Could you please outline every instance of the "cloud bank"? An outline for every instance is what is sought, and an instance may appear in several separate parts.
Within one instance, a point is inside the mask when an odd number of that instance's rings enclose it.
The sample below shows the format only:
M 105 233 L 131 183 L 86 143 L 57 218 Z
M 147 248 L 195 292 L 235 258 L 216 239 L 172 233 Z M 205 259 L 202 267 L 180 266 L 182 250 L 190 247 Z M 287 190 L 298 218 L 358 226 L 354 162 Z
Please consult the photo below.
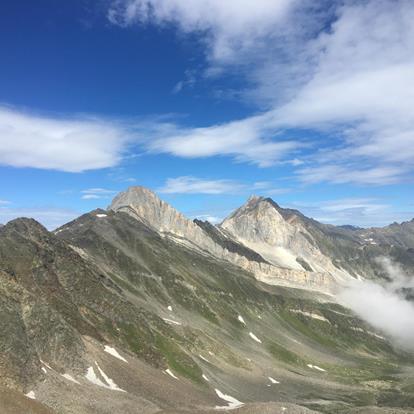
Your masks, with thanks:
M 379 330 L 391 337 L 398 345 L 410 350 L 414 350 L 414 303 L 406 299 L 401 289 L 414 287 L 414 275 L 408 276 L 395 264 L 391 262 L 388 258 L 381 258 L 379 261 L 390 280 L 382 284 L 367 280 L 354 281 L 341 292 L 338 297 L 343 304 L 351 309 L 360 317 Z

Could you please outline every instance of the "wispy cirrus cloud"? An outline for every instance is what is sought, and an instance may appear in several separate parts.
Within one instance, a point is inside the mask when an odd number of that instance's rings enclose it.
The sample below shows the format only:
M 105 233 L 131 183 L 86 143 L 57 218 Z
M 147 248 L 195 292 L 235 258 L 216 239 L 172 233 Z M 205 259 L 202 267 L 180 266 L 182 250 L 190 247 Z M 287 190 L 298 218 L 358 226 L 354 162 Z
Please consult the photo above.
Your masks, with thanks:
M 217 0 L 193 1 L 167 0 L 114 0 L 108 12 L 108 17 L 111 22 L 123 26 L 134 24 L 154 24 L 159 25 L 174 24 L 184 33 L 198 32 L 203 34 L 208 45 L 208 51 L 211 60 L 230 61 L 236 59 L 242 49 L 248 49 L 265 37 L 273 33 L 276 25 L 286 19 L 294 4 L 300 3 L 296 0 L 281 0 L 277 1 L 257 0 L 253 3 L 248 1 L 229 0 L 225 1 Z
M 81 191 L 82 195 L 81 197 L 84 201 L 85 200 L 107 199 L 113 197 L 117 192 L 118 191 L 101 188 L 88 188 L 90 189 L 83 190 Z
M 114 3 L 109 15 L 112 21 L 123 24 L 173 24 L 184 33 L 194 32 L 204 39 L 210 72 L 231 71 L 236 65 L 246 77 L 246 88 L 238 93 L 261 103 L 266 109 L 262 114 L 235 121 L 203 128 L 177 128 L 167 136 L 158 135 L 148 146 L 151 151 L 164 152 L 183 157 L 230 156 L 238 161 L 249 162 L 266 167 L 305 151 L 308 165 L 299 169 L 299 178 L 307 183 L 323 182 L 383 185 L 402 181 L 413 175 L 414 145 L 414 118 L 412 110 L 414 106 L 414 31 L 412 23 L 414 16 L 414 4 L 408 0 L 381 0 L 321 2 L 320 7 L 309 1 L 261 2 L 251 6 L 245 3 L 212 1 L 195 3 L 175 0 L 121 0 Z M 317 131 L 322 136 L 313 149 L 302 147 L 309 131 Z M 292 129 L 297 130 L 295 139 L 288 138 Z
M 147 147 L 150 152 L 161 153 L 166 153 L 185 158 L 209 157 L 214 156 L 227 156 L 232 157 L 238 162 L 247 162 L 255 164 L 261 167 L 268 167 L 296 153 L 305 144 L 300 141 L 285 139 L 277 134 L 270 123 L 271 119 L 266 115 L 262 115 L 224 124 L 201 128 L 186 128 L 175 126 L 154 131 L 153 138 L 147 143 Z
M 16 218 L 23 217 L 33 218 L 38 221 L 50 230 L 52 230 L 74 219 L 79 216 L 79 212 L 69 209 L 54 207 L 42 207 L 24 208 L 0 207 L 0 223 L 6 224 L 5 223 Z
M 163 186 L 157 192 L 171 194 L 187 194 L 191 193 L 196 194 L 210 194 L 237 193 L 245 189 L 244 185 L 236 181 L 223 179 L 215 180 L 202 179 L 190 176 L 180 176 L 182 177 L 168 178 Z
M 387 225 L 395 221 L 400 221 L 411 220 L 414 215 L 414 209 L 411 211 L 401 211 L 397 209 L 388 201 L 375 198 L 361 198 L 351 197 L 349 198 L 343 198 L 321 201 L 316 203 L 304 202 L 292 203 L 288 206 L 299 210 L 306 215 L 324 223 L 336 225 L 343 225 L 351 223 L 361 227 L 377 227 Z
M 265 181 L 250 183 L 244 183 L 236 180 L 220 179 L 207 179 L 190 176 L 181 176 L 174 178 L 168 178 L 163 186 L 158 189 L 157 192 L 168 194 L 208 194 L 212 195 L 223 194 L 240 194 L 258 191 L 265 194 L 280 194 L 289 191 L 288 189 L 278 188 L 274 187 L 273 183 Z

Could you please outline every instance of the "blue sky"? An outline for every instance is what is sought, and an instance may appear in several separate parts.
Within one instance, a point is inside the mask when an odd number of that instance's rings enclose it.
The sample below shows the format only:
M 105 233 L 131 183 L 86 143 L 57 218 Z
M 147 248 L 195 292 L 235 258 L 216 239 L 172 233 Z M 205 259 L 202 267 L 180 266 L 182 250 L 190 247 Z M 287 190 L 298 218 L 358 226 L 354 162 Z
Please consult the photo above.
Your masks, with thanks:
M 107 206 L 114 194 L 133 184 L 149 187 L 188 216 L 219 221 L 253 193 L 271 197 L 283 206 L 296 208 L 319 220 L 335 224 L 380 225 L 414 218 L 414 92 L 414 4 L 407 0 L 328 1 L 292 0 L 269 1 L 169 0 L 115 0 L 58 2 L 50 0 L 23 3 L 5 0 L 0 7 L 0 223 L 21 215 L 35 217 L 51 229 L 91 209 Z

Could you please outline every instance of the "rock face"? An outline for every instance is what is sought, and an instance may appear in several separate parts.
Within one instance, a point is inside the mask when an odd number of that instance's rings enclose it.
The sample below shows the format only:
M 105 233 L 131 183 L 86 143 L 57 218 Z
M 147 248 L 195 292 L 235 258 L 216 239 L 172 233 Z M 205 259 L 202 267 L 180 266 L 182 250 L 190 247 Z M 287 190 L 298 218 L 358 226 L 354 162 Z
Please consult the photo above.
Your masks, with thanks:
M 253 273 L 257 279 L 269 284 L 276 284 L 329 292 L 335 288 L 337 276 L 347 276 L 346 272 L 339 272 L 328 259 L 321 254 L 316 247 L 312 246 L 301 233 L 302 229 L 286 222 L 269 201 L 259 198 L 252 198 L 242 207 L 215 229 L 214 234 L 198 222 L 191 221 L 167 203 L 159 199 L 155 193 L 143 187 L 131 187 L 126 191 L 121 193 L 114 198 L 109 210 L 126 213 L 154 229 L 162 235 L 186 246 L 235 264 Z M 306 260 L 301 255 L 312 258 L 313 267 L 306 265 Z
M 282 214 L 282 209 L 270 199 L 256 196 L 252 196 L 246 203 L 222 222 L 220 228 L 224 230 L 234 238 L 257 252 L 273 265 L 289 269 L 312 271 L 333 274 L 339 274 L 338 270 L 332 263 L 331 259 L 322 254 L 317 244 L 311 235 L 294 214 L 287 216 Z

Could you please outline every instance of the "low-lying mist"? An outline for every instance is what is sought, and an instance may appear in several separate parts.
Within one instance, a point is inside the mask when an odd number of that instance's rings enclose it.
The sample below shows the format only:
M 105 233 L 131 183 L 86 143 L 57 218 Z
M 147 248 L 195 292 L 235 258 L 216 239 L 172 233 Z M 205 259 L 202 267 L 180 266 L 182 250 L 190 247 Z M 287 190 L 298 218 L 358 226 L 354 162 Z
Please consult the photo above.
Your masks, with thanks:
M 340 302 L 345 306 L 352 309 L 357 315 L 382 332 L 394 339 L 397 344 L 408 350 L 414 351 L 414 302 L 410 301 L 406 296 L 407 289 L 414 288 L 414 276 L 405 274 L 402 269 L 388 258 L 383 257 L 377 260 L 388 276 L 389 280 L 382 283 L 365 280 L 355 280 L 342 289 L 339 295 Z

